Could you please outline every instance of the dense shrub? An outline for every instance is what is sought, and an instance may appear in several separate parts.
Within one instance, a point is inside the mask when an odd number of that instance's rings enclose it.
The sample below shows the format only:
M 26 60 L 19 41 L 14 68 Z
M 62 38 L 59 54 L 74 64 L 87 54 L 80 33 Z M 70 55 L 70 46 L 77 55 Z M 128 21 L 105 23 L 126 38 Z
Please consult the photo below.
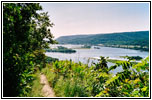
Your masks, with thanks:
M 50 22 L 49 17 L 45 12 L 40 13 L 36 12 L 43 9 L 42 8 L 38 3 L 3 3 L 3 96 L 7 97 L 14 96 L 18 96 L 21 94 L 26 94 L 30 89 L 31 82 L 33 79 L 33 71 L 34 73 L 36 67 L 40 68 L 40 69 L 44 67 L 45 65 L 45 57 L 43 49 L 48 47 L 48 43 L 54 43 L 51 32 L 46 28 L 54 26 L 52 25 L 54 24 Z M 44 38 L 49 38 L 49 42 L 45 41 Z

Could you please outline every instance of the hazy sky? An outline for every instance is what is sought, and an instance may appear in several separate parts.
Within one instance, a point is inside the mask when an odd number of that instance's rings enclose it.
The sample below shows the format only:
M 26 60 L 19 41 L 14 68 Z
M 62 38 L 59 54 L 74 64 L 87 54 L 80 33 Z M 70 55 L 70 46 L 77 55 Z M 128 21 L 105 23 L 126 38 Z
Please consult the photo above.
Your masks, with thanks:
M 43 7 L 43 11 L 48 11 L 48 13 L 50 17 L 50 19 L 55 25 L 51 30 L 55 38 L 66 35 L 85 34 L 91 34 L 104 33 L 121 32 L 132 31 L 149 30 L 149 4 L 147 3 L 41 3 L 42 7 Z

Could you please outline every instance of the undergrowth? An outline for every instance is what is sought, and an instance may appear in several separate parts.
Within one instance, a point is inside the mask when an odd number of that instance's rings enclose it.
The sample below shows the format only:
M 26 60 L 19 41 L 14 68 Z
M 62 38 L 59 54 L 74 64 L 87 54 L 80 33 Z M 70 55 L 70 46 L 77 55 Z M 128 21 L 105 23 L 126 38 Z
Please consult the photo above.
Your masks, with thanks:
M 31 91 L 27 93 L 26 97 L 43 97 L 43 95 L 41 91 L 43 86 L 40 82 L 40 71 L 38 70 L 35 74 L 34 81 L 32 82 Z M 24 94 L 24 96 L 25 96 L 25 95 Z
M 76 63 L 75 63 L 71 61 L 57 61 L 46 65 L 46 68 L 42 69 L 42 72 L 46 75 L 50 85 L 54 90 L 56 94 L 56 96 L 61 97 L 148 97 L 149 95 L 149 63 L 148 58 L 137 64 L 133 65 L 128 61 L 117 61 L 114 66 L 112 66 L 109 68 L 107 68 L 107 61 L 103 58 L 105 57 L 101 57 L 102 59 L 98 62 L 100 63 L 95 64 L 90 67 L 87 67 L 89 66 L 81 63 L 82 62 Z M 119 72 L 114 75 L 109 72 L 121 66 L 123 69 L 123 71 Z

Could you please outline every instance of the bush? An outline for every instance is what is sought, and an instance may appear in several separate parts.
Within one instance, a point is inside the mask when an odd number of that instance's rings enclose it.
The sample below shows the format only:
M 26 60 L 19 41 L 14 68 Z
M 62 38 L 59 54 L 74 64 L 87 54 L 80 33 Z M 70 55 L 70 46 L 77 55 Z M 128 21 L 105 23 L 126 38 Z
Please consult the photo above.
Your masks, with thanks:
M 30 87 L 34 77 L 32 75 L 35 71 L 35 69 L 40 69 L 44 67 L 45 65 L 45 61 L 44 48 L 48 48 L 48 43 L 55 43 L 52 39 L 52 35 L 48 27 L 52 27 L 54 23 L 50 23 L 49 17 L 47 14 L 49 13 L 42 12 L 44 13 L 39 13 L 36 11 L 42 10 L 42 7 L 37 3 L 3 3 L 3 55 L 3 64 L 4 62 L 3 69 L 3 96 L 6 97 L 11 97 L 18 96 L 22 94 L 26 94 L 31 90 Z M 44 40 L 44 38 L 48 38 L 49 40 L 48 42 Z

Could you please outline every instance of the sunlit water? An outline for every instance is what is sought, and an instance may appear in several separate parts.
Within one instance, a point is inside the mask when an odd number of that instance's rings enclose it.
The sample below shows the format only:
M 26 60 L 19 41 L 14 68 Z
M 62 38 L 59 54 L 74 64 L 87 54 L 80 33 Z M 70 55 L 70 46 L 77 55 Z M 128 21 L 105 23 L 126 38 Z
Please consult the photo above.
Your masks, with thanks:
M 132 56 L 140 56 L 144 58 L 146 58 L 149 54 L 149 52 L 142 51 L 138 50 L 127 49 L 119 48 L 103 47 L 100 47 L 100 49 L 94 49 L 94 47 L 90 48 L 92 49 L 75 49 L 76 51 L 76 53 L 72 53 L 70 54 L 64 53 L 50 52 L 46 52 L 46 55 L 50 57 L 58 58 L 60 60 L 68 60 L 73 59 L 71 60 L 75 62 L 79 62 L 79 61 L 83 63 L 91 65 L 92 61 L 93 62 L 97 63 L 97 60 L 92 58 L 95 58 L 93 57 L 97 58 L 101 56 L 108 57 L 114 59 L 123 59 L 119 57 L 122 56 L 127 56 L 125 55 Z M 67 47 L 70 48 L 78 48 L 82 46 L 82 45 L 59 45 L 61 46 Z M 123 68 L 119 67 L 113 71 L 111 72 L 115 74 L 116 73 L 122 71 L 122 69 Z M 113 63 L 109 63 L 108 61 L 108 66 L 114 65 Z M 58 45 L 54 45 L 52 46 L 52 45 L 49 47 L 53 47 L 60 46 Z

